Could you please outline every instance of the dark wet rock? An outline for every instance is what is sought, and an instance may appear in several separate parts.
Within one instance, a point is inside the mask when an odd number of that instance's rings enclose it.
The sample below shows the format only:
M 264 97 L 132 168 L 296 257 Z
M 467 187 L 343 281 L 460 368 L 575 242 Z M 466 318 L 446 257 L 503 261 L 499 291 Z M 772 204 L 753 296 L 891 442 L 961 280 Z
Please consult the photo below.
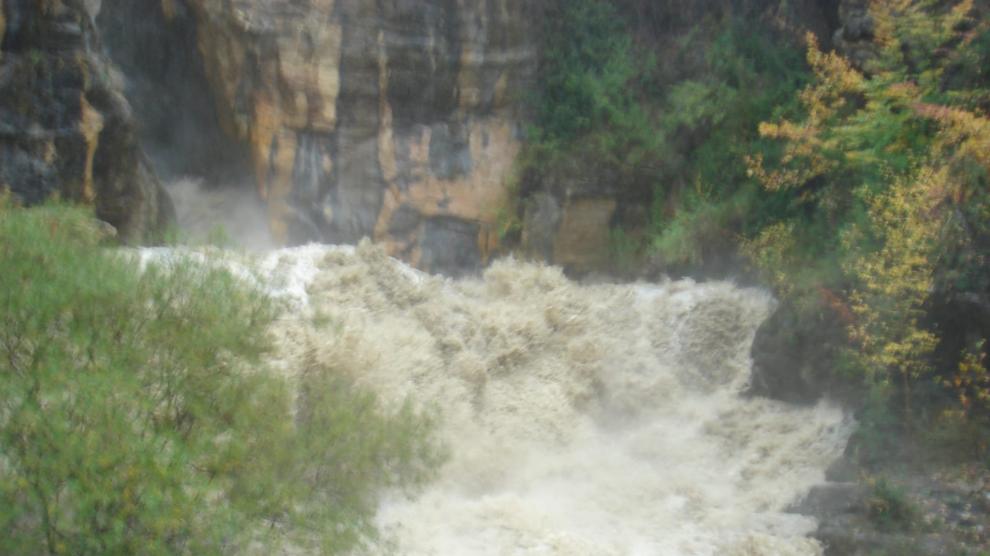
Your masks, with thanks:
M 836 316 L 825 310 L 815 315 L 799 315 L 795 308 L 783 301 L 775 312 L 758 330 L 752 346 L 752 355 L 754 360 L 751 393 L 793 403 L 813 403 L 824 397 L 846 402 L 848 407 L 858 407 L 862 393 L 848 390 L 849 386 L 840 380 L 836 380 L 835 369 L 835 355 L 840 347 L 844 345 L 845 332 L 841 322 Z
M 434 218 L 425 222 L 423 233 L 421 263 L 423 267 L 452 276 L 456 276 L 480 270 L 481 264 L 477 247 L 478 225 L 452 218 Z
M 151 241 L 172 219 L 172 204 L 149 167 L 137 141 L 132 110 L 121 94 L 110 62 L 100 53 L 99 41 L 86 6 L 81 0 L 3 0 L 1 23 L 6 22 L 0 53 L 0 153 L 0 188 L 7 188 L 25 204 L 39 203 L 53 196 L 93 206 L 97 217 L 111 224 L 125 241 Z
M 139 138 L 158 176 L 167 181 L 192 176 L 204 177 L 208 183 L 248 185 L 244 196 L 251 195 L 249 155 L 246 146 L 239 144 L 221 131 L 215 100 L 211 93 L 205 67 L 196 48 L 197 25 L 192 13 L 182 2 L 135 0 L 104 0 L 91 7 L 104 49 L 122 75 L 123 91 L 135 112 Z
M 990 552 L 990 538 L 987 534 L 990 519 L 985 502 L 989 484 L 987 470 L 963 465 L 932 466 L 928 463 L 918 468 L 903 464 L 904 453 L 890 454 L 890 460 L 860 468 L 847 459 L 845 465 L 857 468 L 852 472 L 842 472 L 858 476 L 858 482 L 833 483 L 814 488 L 807 497 L 793 507 L 790 511 L 818 518 L 819 526 L 814 536 L 822 542 L 829 556 L 864 556 L 981 555 Z M 895 505 L 899 508 L 896 516 L 890 512 Z
M 865 505 L 866 489 L 863 485 L 853 482 L 843 482 L 841 483 L 831 483 L 814 487 L 804 499 L 791 510 L 795 513 L 817 517 L 821 520 L 864 511 Z

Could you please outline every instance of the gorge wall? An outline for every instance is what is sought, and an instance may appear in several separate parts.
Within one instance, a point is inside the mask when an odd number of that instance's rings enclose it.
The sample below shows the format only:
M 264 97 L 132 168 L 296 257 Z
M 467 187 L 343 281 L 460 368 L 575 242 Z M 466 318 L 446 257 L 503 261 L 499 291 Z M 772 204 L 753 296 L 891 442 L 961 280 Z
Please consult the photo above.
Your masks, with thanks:
M 93 205 L 97 217 L 113 225 L 125 241 L 149 241 L 172 219 L 171 203 L 147 163 L 136 139 L 134 118 L 109 61 L 102 52 L 89 9 L 93 5 L 79 0 L 0 0 L 0 190 L 10 190 L 19 202 L 33 204 L 57 194 L 61 198 Z
M 187 162 L 194 153 L 213 153 L 207 158 L 237 162 L 240 155 L 269 211 L 269 225 L 278 241 L 291 244 L 307 242 L 352 243 L 367 236 L 385 244 L 390 253 L 426 269 L 451 273 L 479 267 L 495 247 L 494 225 L 520 143 L 520 101 L 536 68 L 533 7 L 523 0 L 394 1 L 130 0 L 104 0 L 98 20 L 115 59 L 129 70 L 131 98 L 152 114 L 150 141 L 165 139 L 165 150 L 185 149 L 186 136 L 213 137 L 206 145 L 201 140 L 182 164 L 195 173 L 198 165 Z M 195 133 L 167 134 L 169 121 L 192 125 Z M 181 98 L 197 115 L 190 119 L 179 106 L 162 106 Z M 141 68 L 149 52 L 159 69 Z M 220 135 L 203 123 L 212 119 Z M 207 90 L 212 104 L 201 103 Z M 171 93 L 155 97 L 154 89 Z M 137 19 L 138 29 L 126 24 Z
M 0 38 L 3 42 L 0 110 L 4 110 L 0 182 L 31 203 L 57 190 L 66 198 L 94 203 L 99 214 L 132 237 L 166 223 L 169 208 L 153 173 L 168 180 L 194 174 L 213 184 L 238 185 L 239 195 L 260 197 L 267 207 L 269 226 L 279 243 L 353 243 L 366 235 L 385 245 L 389 253 L 424 269 L 455 274 L 480 267 L 497 249 L 499 220 L 505 210 L 522 141 L 526 107 L 538 71 L 544 5 L 520 0 L 305 0 L 0 0 Z M 523 235 L 533 256 L 570 267 L 600 267 L 615 222 L 644 215 L 647 208 L 638 199 L 624 199 L 621 187 L 599 170 L 581 167 L 568 183 L 545 183 L 526 193 Z M 655 37 L 658 45 L 673 44 L 697 22 L 733 9 L 783 21 L 776 2 L 718 0 L 681 7 L 671 2 L 652 4 L 627 0 L 616 4 L 641 11 L 639 34 Z M 870 33 L 868 18 L 859 0 L 789 3 L 787 25 L 835 37 L 838 46 L 848 46 Z M 661 62 L 672 53 L 660 48 Z

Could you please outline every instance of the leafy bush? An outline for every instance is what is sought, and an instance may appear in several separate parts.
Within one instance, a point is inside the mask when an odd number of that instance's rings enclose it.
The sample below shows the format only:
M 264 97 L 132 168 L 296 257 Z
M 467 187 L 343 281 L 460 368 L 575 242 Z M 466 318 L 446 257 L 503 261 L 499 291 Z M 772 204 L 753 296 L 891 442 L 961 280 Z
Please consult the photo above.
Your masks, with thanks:
M 808 80 L 807 67 L 798 50 L 763 23 L 755 24 L 717 10 L 684 26 L 686 30 L 669 38 L 635 32 L 640 7 L 608 0 L 581 0 L 550 2 L 545 19 L 540 77 L 534 96 L 534 119 L 520 164 L 524 185 L 517 193 L 524 195 L 536 184 L 567 191 L 613 195 L 625 203 L 652 206 L 650 214 L 625 235 L 638 238 L 636 247 L 623 242 L 624 255 L 658 255 L 667 264 L 688 266 L 714 259 L 736 243 L 736 236 L 763 225 L 782 202 L 779 197 L 761 195 L 757 181 L 747 176 L 743 156 L 756 147 L 774 149 L 773 143 L 758 136 L 757 122 L 796 108 L 794 93 Z M 679 5 L 651 6 L 650 10 L 684 12 L 689 7 Z
M 902 489 L 883 478 L 875 478 L 867 482 L 872 489 L 866 500 L 867 512 L 871 520 L 882 530 L 906 530 L 912 528 L 919 520 L 919 509 L 915 506 Z
M 986 191 L 990 160 L 985 147 L 990 137 L 990 121 L 984 112 L 988 89 L 984 78 L 966 68 L 985 58 L 984 46 L 990 27 L 974 13 L 974 2 L 904 2 L 891 0 L 870 3 L 871 16 L 876 23 L 874 55 L 858 67 L 838 53 L 821 51 L 813 35 L 808 37 L 808 59 L 815 77 L 798 96 L 802 109 L 799 118 L 780 117 L 760 125 L 761 136 L 778 143 L 779 149 L 753 153 L 749 158 L 750 171 L 770 194 L 784 194 L 800 211 L 781 215 L 757 237 L 755 263 L 778 282 L 799 283 L 798 276 L 812 276 L 812 287 L 779 291 L 811 311 L 840 308 L 849 332 L 849 346 L 861 372 L 859 379 L 871 383 L 897 382 L 897 387 L 885 390 L 900 397 L 901 417 L 908 423 L 921 414 L 912 407 L 915 400 L 930 403 L 931 387 L 946 382 L 936 371 L 934 357 L 942 339 L 930 312 L 934 304 L 966 296 L 986 296 L 986 258 L 975 253 L 985 252 L 988 237 Z M 820 291 L 838 292 L 839 303 L 828 306 Z M 794 232 L 774 239 L 768 233 L 783 226 Z M 981 386 L 961 380 L 958 387 L 978 390 Z M 950 361 L 940 370 L 943 375 L 958 366 Z
M 639 106 L 634 95 L 634 82 L 642 76 L 640 61 L 636 60 L 632 39 L 621 16 L 610 3 L 600 0 L 574 0 L 555 4 L 546 18 L 547 23 L 541 75 L 541 89 L 537 107 L 537 122 L 541 138 L 549 142 L 569 142 L 587 133 L 611 126 L 619 126 L 612 138 L 627 141 L 634 138 L 625 124 L 636 125 L 629 117 Z
M 716 24 L 714 32 L 689 36 L 683 47 L 686 52 L 703 52 L 703 64 L 695 69 L 695 74 L 679 81 L 670 88 L 663 102 L 663 133 L 670 138 L 668 142 L 681 144 L 679 153 L 664 164 L 665 169 L 654 195 L 656 207 L 653 213 L 653 250 L 670 265 L 697 265 L 735 251 L 740 237 L 748 237 L 791 207 L 781 196 L 766 195 L 748 173 L 743 157 L 748 153 L 774 149 L 774 145 L 759 136 L 755 127 L 762 119 L 795 111 L 794 93 L 808 80 L 806 65 L 787 40 L 751 23 L 729 18 Z
M 19 210 L 0 199 L 0 554 L 208 554 L 259 551 L 272 544 L 319 548 L 327 554 L 354 547 L 374 537 L 375 493 L 384 485 L 411 484 L 424 479 L 436 461 L 427 420 L 406 410 L 394 415 L 381 412 L 370 393 L 359 391 L 326 369 L 308 370 L 297 401 L 292 385 L 267 370 L 262 363 L 273 347 L 266 331 L 279 311 L 270 299 L 221 268 L 179 260 L 140 268 L 135 256 L 99 247 L 99 232 L 82 210 L 56 205 Z
M 629 187 L 641 186 L 637 179 L 655 162 L 655 156 L 662 148 L 663 135 L 656 133 L 655 119 L 648 104 L 642 102 L 655 61 L 649 52 L 636 47 L 625 18 L 612 3 L 604 0 L 568 0 L 548 3 L 542 38 L 540 76 L 533 99 L 534 121 L 528 132 L 527 148 L 522 159 L 523 170 L 543 176 L 574 172 L 574 167 L 587 165 L 612 174 Z

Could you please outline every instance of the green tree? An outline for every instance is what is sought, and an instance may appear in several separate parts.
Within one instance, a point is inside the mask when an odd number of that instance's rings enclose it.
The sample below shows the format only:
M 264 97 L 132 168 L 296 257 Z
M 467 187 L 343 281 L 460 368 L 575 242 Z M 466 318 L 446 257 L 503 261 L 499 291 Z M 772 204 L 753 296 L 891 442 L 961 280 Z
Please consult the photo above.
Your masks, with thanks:
M 869 383 L 896 381 L 903 398 L 903 417 L 912 420 L 913 386 L 922 380 L 930 387 L 944 382 L 935 373 L 933 356 L 940 342 L 929 311 L 937 295 L 944 299 L 966 292 L 985 296 L 986 283 L 973 278 L 986 272 L 986 258 L 973 255 L 986 245 L 986 191 L 990 165 L 990 121 L 986 117 L 988 82 L 971 66 L 988 61 L 985 43 L 990 29 L 971 0 L 950 3 L 921 0 L 875 0 L 869 4 L 875 26 L 874 55 L 858 68 L 838 53 L 821 51 L 813 35 L 808 37 L 808 60 L 815 77 L 798 95 L 803 110 L 800 118 L 780 118 L 760 124 L 760 135 L 779 144 L 779 149 L 751 155 L 748 168 L 770 194 L 785 194 L 799 211 L 781 217 L 749 242 L 751 259 L 778 283 L 806 284 L 782 290 L 794 302 L 815 311 L 839 308 L 848 332 L 853 365 Z M 792 232 L 783 236 L 775 231 L 784 226 Z
M 359 391 L 329 369 L 312 368 L 297 388 L 262 365 L 272 348 L 267 331 L 279 309 L 268 297 L 221 267 L 178 259 L 141 268 L 134 254 L 101 247 L 98 230 L 83 210 L 57 205 L 20 210 L 0 199 L 0 554 L 203 554 L 242 553 L 274 543 L 339 552 L 374 538 L 375 497 L 381 487 L 424 480 L 438 459 L 429 436 L 429 421 L 407 409 L 395 414 L 383 411 L 368 392 Z

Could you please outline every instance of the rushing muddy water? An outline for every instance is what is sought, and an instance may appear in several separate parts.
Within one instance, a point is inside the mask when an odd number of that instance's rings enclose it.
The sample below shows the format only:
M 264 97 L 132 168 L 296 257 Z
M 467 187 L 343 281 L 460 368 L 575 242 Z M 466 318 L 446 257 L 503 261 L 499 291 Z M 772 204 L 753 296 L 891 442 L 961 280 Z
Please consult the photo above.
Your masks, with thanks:
M 773 303 L 766 293 L 725 283 L 672 282 L 658 285 L 577 285 L 552 267 L 509 261 L 497 262 L 478 279 L 455 281 L 420 274 L 366 243 L 356 248 L 312 246 L 274 251 L 260 259 L 261 276 L 273 293 L 288 299 L 294 310 L 278 325 L 283 369 L 299 368 L 303 359 L 316 357 L 349 372 L 392 404 L 408 399 L 442 410 L 441 433 L 452 455 L 436 481 L 415 497 L 394 493 L 382 501 L 378 521 L 401 555 L 776 555 L 821 553 L 820 547 L 806 536 L 815 528 L 814 520 L 785 512 L 786 508 L 824 478 L 825 467 L 842 452 L 850 429 L 839 410 L 826 406 L 801 408 L 741 395 L 750 377 L 749 349 L 757 326 L 767 317 Z
M 851 426 L 838 409 L 824 405 L 806 409 L 743 395 L 751 374 L 750 346 L 756 330 L 772 309 L 773 301 L 765 292 L 717 282 L 587 286 L 573 283 L 556 268 L 508 260 L 494 263 L 480 278 L 457 281 L 421 274 L 366 242 L 357 247 L 310 246 L 256 253 L 270 245 L 259 208 L 188 180 L 172 184 L 184 230 L 195 236 L 219 224 L 254 255 L 200 249 L 195 256 L 218 260 L 288 301 L 292 309 L 278 325 L 280 351 L 274 365 L 290 374 L 316 357 L 376 391 L 385 402 L 399 404 L 407 399 L 442 412 L 441 434 L 452 456 L 436 481 L 414 498 L 395 492 L 383 500 L 377 521 L 399 555 L 589 555 L 799 555 L 821 553 L 821 547 L 808 537 L 816 522 L 784 511 L 824 477 L 824 469 L 843 451 Z

